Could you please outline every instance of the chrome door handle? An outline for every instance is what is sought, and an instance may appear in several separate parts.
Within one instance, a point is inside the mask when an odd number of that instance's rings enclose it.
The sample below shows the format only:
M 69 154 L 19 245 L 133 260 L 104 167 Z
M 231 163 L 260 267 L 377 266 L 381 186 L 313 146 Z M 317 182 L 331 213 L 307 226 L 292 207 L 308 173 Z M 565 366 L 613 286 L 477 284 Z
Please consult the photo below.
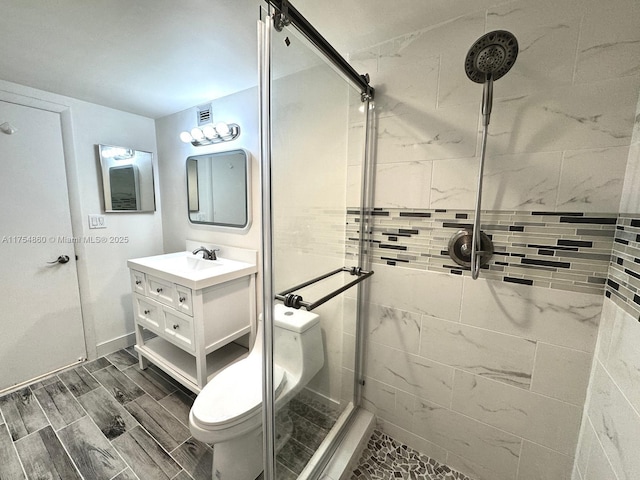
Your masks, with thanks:
M 69 256 L 65 255 L 60 255 L 56 260 L 51 262 L 46 262 L 49 264 L 53 264 L 57 263 L 64 264 L 68 262 L 69 262 L 70 259 Z

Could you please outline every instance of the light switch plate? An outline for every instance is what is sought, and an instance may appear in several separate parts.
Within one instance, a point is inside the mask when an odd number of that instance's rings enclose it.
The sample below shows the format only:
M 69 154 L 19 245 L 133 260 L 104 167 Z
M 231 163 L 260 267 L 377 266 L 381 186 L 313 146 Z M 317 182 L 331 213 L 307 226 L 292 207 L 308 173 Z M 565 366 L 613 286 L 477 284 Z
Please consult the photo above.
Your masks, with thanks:
M 88 215 L 89 223 L 89 228 L 92 229 L 99 229 L 106 228 L 106 225 L 105 216 L 100 214 L 90 214 Z

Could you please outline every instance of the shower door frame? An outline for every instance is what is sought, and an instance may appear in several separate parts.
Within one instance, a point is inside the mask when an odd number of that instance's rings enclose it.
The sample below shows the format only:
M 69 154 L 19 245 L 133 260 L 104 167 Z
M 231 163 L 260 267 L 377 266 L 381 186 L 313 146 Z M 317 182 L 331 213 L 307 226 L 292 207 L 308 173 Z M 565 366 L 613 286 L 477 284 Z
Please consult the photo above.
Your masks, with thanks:
M 271 178 L 272 167 L 271 142 L 271 46 L 275 17 L 279 15 L 282 25 L 292 25 L 344 76 L 361 90 L 361 98 L 365 111 L 365 134 L 363 151 L 361 196 L 359 209 L 360 219 L 358 258 L 358 266 L 367 271 L 370 264 L 369 247 L 370 215 L 373 198 L 374 170 L 372 164 L 373 147 L 372 142 L 372 113 L 375 90 L 369 84 L 368 75 L 360 75 L 287 0 L 265 0 L 268 5 L 268 11 L 261 7 L 258 28 L 260 116 L 261 152 L 262 226 L 262 268 L 264 340 L 263 355 L 263 406 L 264 480 L 276 480 L 275 423 L 275 394 L 273 386 L 273 354 L 274 350 L 273 321 L 273 310 L 275 295 L 273 280 L 273 228 Z M 317 478 L 331 458 L 354 418 L 362 397 L 364 354 L 364 313 L 367 305 L 368 281 L 357 284 L 355 357 L 353 405 L 341 414 L 334 428 L 327 436 L 318 451 L 322 450 L 319 459 L 313 459 L 303 472 L 305 478 Z

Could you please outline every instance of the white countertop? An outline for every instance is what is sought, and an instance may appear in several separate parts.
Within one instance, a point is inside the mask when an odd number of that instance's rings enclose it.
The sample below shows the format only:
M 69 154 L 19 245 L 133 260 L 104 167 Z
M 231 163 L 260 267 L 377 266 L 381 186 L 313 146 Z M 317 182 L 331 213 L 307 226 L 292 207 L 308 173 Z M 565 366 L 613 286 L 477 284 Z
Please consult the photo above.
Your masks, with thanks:
M 189 251 L 184 251 L 173 253 L 127 260 L 127 267 L 145 273 L 197 290 L 209 287 L 252 274 L 257 273 L 257 266 L 253 264 L 224 258 L 213 260 L 202 259 L 201 254 L 194 255 Z

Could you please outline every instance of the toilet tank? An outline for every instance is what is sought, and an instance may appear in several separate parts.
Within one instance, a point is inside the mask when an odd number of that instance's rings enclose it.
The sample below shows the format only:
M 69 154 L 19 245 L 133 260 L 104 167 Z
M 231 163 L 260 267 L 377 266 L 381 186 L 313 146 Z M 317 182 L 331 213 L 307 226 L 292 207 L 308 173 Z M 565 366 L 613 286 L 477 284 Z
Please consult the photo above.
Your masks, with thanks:
M 303 310 L 297 310 L 277 303 L 274 307 L 274 362 L 279 365 L 299 379 L 300 387 L 306 385 L 318 372 L 324 364 L 324 350 L 319 318 L 317 314 Z

